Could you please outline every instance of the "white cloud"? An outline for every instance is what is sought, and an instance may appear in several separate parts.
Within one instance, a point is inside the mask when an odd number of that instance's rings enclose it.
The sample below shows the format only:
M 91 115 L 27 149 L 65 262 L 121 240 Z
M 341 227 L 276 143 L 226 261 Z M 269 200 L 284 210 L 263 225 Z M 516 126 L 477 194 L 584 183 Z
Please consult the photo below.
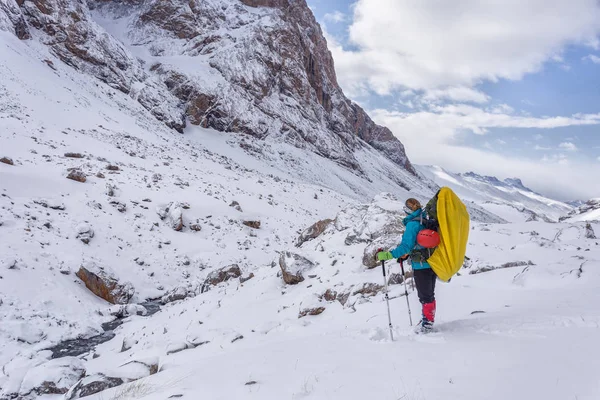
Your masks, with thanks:
M 588 60 L 596 64 L 600 64 L 600 57 L 596 56 L 596 55 L 591 54 L 583 58 L 583 60 Z
M 455 2 L 437 2 L 402 0 L 358 0 L 354 8 L 354 17 L 349 29 L 349 39 L 356 51 L 347 51 L 336 42 L 331 44 L 340 83 L 350 93 L 370 89 L 380 94 L 387 94 L 396 89 L 436 89 L 448 87 L 471 87 L 483 80 L 519 79 L 525 74 L 538 71 L 546 61 L 560 59 L 561 52 L 569 44 L 598 45 L 597 35 L 600 31 L 600 7 L 595 0 L 553 1 L 549 7 L 547 0 L 506 0 L 501 2 L 489 0 L 463 0 L 458 7 Z
M 500 114 L 512 114 L 514 111 L 514 109 L 510 106 L 506 104 L 502 104 L 492 107 L 490 111 L 493 113 Z
M 486 103 L 490 100 L 489 96 L 481 91 L 462 86 L 463 87 L 452 87 L 441 89 L 431 89 L 426 91 L 422 98 L 423 100 L 428 101 L 450 100 L 459 102 Z
M 544 138 L 545 137 L 541 134 L 536 134 L 534 137 L 535 140 L 540 140 Z
M 490 128 L 498 127 L 517 128 L 533 128 L 546 129 L 584 124 L 600 124 L 600 114 L 559 117 L 536 118 L 513 115 L 490 113 L 476 107 L 464 105 L 453 106 L 438 106 L 435 111 L 423 111 L 412 113 L 403 113 L 384 110 L 375 110 L 370 113 L 377 123 L 389 127 L 405 146 L 409 157 L 415 164 L 436 164 L 457 172 L 474 170 L 480 173 L 506 177 L 517 176 L 532 183 L 533 189 L 562 198 L 586 198 L 597 197 L 600 192 L 600 180 L 589 181 L 589 172 L 581 172 L 597 169 L 597 164 L 590 164 L 579 157 L 572 159 L 563 154 L 548 155 L 543 158 L 534 160 L 499 154 L 492 151 L 494 143 L 484 144 L 482 150 L 457 144 L 457 139 L 464 139 L 471 132 L 483 134 Z M 460 143 L 468 143 L 468 137 Z
M 574 152 L 578 150 L 577 146 L 574 143 L 570 142 L 563 142 L 559 144 L 559 148 L 563 150 L 570 151 Z
M 506 142 L 504 140 L 500 139 L 496 139 L 496 143 L 497 143 L 502 146 L 506 144 Z
M 336 11 L 332 13 L 328 13 L 324 15 L 324 19 L 327 21 L 336 23 L 340 23 L 345 21 L 347 17 L 347 15 L 339 11 Z
M 552 149 L 549 147 L 542 146 L 536 145 L 535 147 L 534 145 L 534 150 L 539 151 L 548 151 Z

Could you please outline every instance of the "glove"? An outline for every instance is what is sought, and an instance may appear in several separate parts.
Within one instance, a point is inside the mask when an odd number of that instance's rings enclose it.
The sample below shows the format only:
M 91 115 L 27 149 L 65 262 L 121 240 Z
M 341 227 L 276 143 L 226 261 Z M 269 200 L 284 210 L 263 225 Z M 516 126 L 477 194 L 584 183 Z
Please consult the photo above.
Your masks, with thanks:
M 391 253 L 392 252 L 381 251 L 376 254 L 377 261 L 385 261 L 390 260 L 394 258 Z

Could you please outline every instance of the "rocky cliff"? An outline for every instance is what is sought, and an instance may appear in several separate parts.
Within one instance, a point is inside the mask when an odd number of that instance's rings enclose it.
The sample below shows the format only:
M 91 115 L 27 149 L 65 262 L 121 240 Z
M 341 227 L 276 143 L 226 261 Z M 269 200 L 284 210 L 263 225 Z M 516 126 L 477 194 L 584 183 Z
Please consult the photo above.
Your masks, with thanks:
M 355 154 L 369 144 L 412 174 L 416 174 L 401 144 L 388 129 L 375 124 L 362 108 L 345 97 L 337 81 L 333 60 L 319 25 L 304 0 L 53 0 L 0 0 L 0 29 L 10 31 L 21 39 L 39 41 L 50 47 L 53 54 L 72 67 L 95 77 L 115 89 L 127 94 L 170 127 L 182 133 L 188 123 L 222 131 L 239 133 L 266 140 L 285 141 L 333 160 L 361 175 L 363 169 Z

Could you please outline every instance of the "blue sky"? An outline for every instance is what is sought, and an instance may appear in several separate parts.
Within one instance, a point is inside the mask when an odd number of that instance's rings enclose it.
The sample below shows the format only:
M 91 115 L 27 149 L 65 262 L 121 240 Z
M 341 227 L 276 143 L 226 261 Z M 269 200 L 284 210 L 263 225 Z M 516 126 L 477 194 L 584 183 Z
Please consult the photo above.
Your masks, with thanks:
M 378 123 L 388 126 L 405 145 L 410 158 L 417 164 L 437 164 L 456 172 L 474 171 L 504 178 L 518 175 L 530 187 L 564 200 L 600 197 L 600 24 L 600 5 L 594 0 L 549 1 L 545 0 L 507 0 L 503 2 L 479 0 L 464 0 L 459 3 L 428 0 L 307 0 L 325 33 L 336 64 L 338 79 L 347 96 L 362 105 Z

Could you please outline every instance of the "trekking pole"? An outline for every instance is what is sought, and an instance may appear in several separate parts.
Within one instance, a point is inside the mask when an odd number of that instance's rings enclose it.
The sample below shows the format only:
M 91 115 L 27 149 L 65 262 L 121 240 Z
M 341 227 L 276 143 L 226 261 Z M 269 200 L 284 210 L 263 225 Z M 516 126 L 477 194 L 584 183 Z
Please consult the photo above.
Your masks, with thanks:
M 400 261 L 402 275 L 405 289 L 405 295 L 407 303 L 409 317 L 410 325 L 411 326 L 413 325 L 409 301 L 407 287 L 406 278 L 402 259 L 399 259 Z
M 382 260 L 381 262 L 384 280 L 385 296 L 387 307 L 390 334 L 391 340 L 394 341 L 393 334 L 391 316 L 389 303 L 388 288 L 386 273 L 385 268 L 385 261 Z

